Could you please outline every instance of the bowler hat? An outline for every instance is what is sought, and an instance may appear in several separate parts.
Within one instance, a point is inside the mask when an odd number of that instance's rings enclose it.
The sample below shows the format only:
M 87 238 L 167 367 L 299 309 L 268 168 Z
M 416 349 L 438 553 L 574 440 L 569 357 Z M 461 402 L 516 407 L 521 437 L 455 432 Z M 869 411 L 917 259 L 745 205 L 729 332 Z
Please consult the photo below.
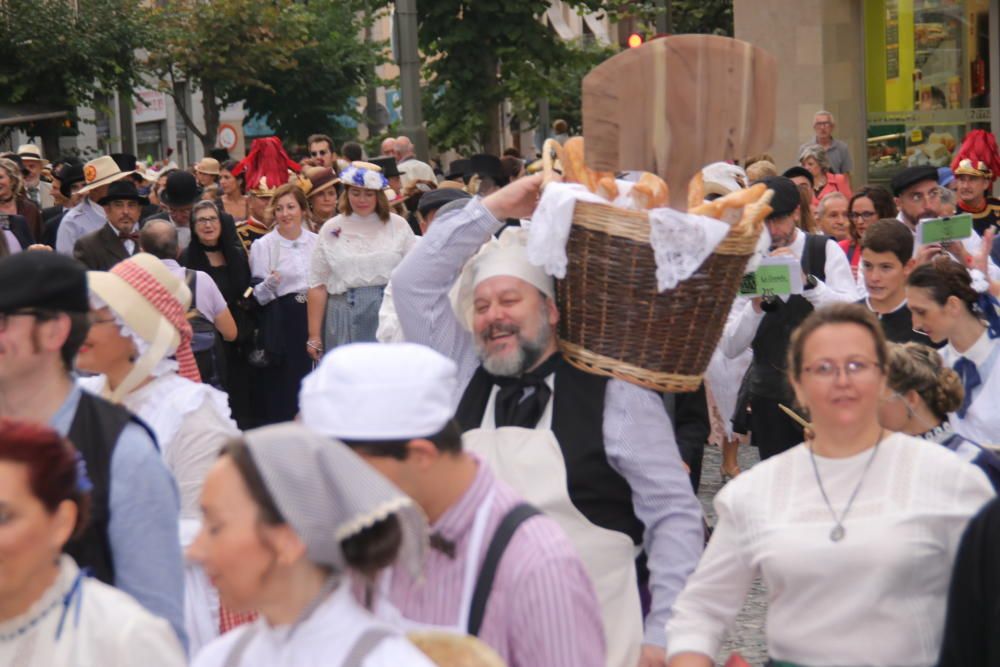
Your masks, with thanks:
M 181 207 L 191 205 L 200 198 L 202 191 L 194 175 L 186 171 L 176 170 L 169 173 L 165 186 L 159 195 L 160 199 L 165 205 L 173 207 Z
M 72 197 L 72 185 L 76 183 L 84 181 L 84 165 L 77 163 L 65 163 L 55 176 L 59 181 L 61 194 L 67 198 Z
M 449 166 L 448 171 L 445 175 L 446 180 L 464 180 L 469 175 L 470 165 L 470 161 L 467 159 L 458 159 L 452 161 Z
M 109 186 L 106 195 L 98 201 L 99 205 L 104 206 L 113 201 L 122 200 L 129 200 L 139 202 L 142 200 L 134 183 L 129 180 L 122 180 L 113 183 Z
M 483 177 L 488 177 L 499 184 L 501 181 L 506 183 L 506 178 L 503 171 L 502 164 L 499 158 L 493 155 L 485 154 L 475 154 L 469 160 L 469 172 Z
M 796 176 L 803 177 L 809 181 L 810 185 L 814 187 L 814 176 L 809 170 L 804 167 L 796 165 L 786 170 L 782 175 L 783 176 L 790 179 Z
M 69 256 L 53 252 L 30 251 L 16 253 L 0 260 L 0 284 L 6 286 L 0 292 L 0 312 L 8 313 L 27 308 L 86 314 L 90 308 L 85 267 Z
M 775 218 L 788 215 L 801 205 L 802 200 L 798 187 L 788 178 L 781 175 L 764 178 L 763 183 L 774 192 L 770 205 L 773 210 L 768 218 Z

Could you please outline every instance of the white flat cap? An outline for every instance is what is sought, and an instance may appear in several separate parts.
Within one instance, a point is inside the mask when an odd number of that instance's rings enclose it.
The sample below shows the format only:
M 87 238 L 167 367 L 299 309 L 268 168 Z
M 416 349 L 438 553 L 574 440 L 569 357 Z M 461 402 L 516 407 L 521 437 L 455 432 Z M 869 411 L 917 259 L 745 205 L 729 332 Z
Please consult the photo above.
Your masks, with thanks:
M 299 398 L 302 424 L 323 435 L 349 440 L 403 440 L 430 436 L 439 433 L 454 415 L 454 399 L 457 387 L 457 367 L 451 360 L 427 347 L 411 343 L 386 344 L 358 343 L 337 347 L 325 356 L 318 367 L 303 380 Z

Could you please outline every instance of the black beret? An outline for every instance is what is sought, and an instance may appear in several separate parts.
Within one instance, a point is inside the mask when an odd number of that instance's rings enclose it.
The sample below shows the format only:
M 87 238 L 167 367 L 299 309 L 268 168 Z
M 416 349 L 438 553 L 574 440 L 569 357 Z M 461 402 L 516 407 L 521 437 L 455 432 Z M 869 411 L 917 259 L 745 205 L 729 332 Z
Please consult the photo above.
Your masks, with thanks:
M 455 188 L 440 188 L 423 194 L 420 198 L 417 209 L 421 215 L 427 215 L 430 211 L 435 210 L 450 202 L 463 199 L 471 199 L 471 195 L 462 190 Z
M 814 175 L 807 169 L 801 166 L 793 166 L 785 171 L 782 175 L 783 176 L 790 179 L 796 176 L 805 177 L 809 182 L 811 186 L 815 187 Z
M 0 260 L 0 284 L 5 286 L 0 292 L 0 312 L 8 313 L 27 308 L 80 313 L 86 313 L 90 310 L 85 266 L 68 256 L 54 252 L 40 251 L 19 252 Z
M 770 189 L 774 191 L 774 194 L 770 204 L 773 210 L 769 217 L 776 217 L 788 215 L 798 208 L 802 203 L 800 192 L 795 183 L 785 176 L 773 176 L 765 178 L 762 182 Z
M 918 166 L 905 168 L 893 176 L 891 180 L 891 186 L 894 196 L 898 197 L 907 189 L 913 185 L 926 180 L 938 181 L 938 173 L 936 168 L 931 166 Z

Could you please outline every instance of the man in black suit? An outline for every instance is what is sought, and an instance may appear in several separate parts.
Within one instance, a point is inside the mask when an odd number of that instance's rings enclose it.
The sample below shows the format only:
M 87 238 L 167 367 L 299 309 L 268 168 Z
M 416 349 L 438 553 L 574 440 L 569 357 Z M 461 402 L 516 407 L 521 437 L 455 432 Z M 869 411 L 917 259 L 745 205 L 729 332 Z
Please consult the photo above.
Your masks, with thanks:
M 135 185 L 131 180 L 125 179 L 111 184 L 106 195 L 98 202 L 104 209 L 109 222 L 105 226 L 78 239 L 74 247 L 74 257 L 83 263 L 88 269 L 106 271 L 119 262 L 138 252 L 138 223 L 141 209 L 140 196 Z

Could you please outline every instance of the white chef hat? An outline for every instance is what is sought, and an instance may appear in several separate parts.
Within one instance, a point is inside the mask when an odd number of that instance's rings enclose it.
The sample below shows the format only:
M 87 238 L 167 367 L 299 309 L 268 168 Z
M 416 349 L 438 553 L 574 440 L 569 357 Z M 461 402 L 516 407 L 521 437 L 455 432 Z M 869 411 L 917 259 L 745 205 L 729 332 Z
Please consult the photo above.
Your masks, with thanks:
M 747 187 L 749 182 L 745 171 L 742 167 L 725 162 L 716 162 L 705 166 L 702 170 L 705 194 L 725 195 Z
M 374 343 L 357 343 L 337 347 L 325 356 L 318 367 L 304 378 L 299 397 L 301 419 L 305 426 L 321 434 L 346 440 L 401 440 L 431 436 L 440 432 L 454 415 L 454 399 L 457 387 L 457 368 L 454 362 L 427 347 L 411 343 L 382 344 Z
M 482 282 L 495 276 L 510 276 L 518 278 L 534 286 L 550 298 L 554 298 L 555 291 L 553 278 L 546 273 L 544 269 L 531 263 L 528 258 L 526 246 L 528 237 L 527 231 L 523 228 L 507 227 L 497 240 L 488 242 L 465 266 L 450 294 L 452 306 L 458 320 L 467 330 L 472 330 L 475 288 Z

